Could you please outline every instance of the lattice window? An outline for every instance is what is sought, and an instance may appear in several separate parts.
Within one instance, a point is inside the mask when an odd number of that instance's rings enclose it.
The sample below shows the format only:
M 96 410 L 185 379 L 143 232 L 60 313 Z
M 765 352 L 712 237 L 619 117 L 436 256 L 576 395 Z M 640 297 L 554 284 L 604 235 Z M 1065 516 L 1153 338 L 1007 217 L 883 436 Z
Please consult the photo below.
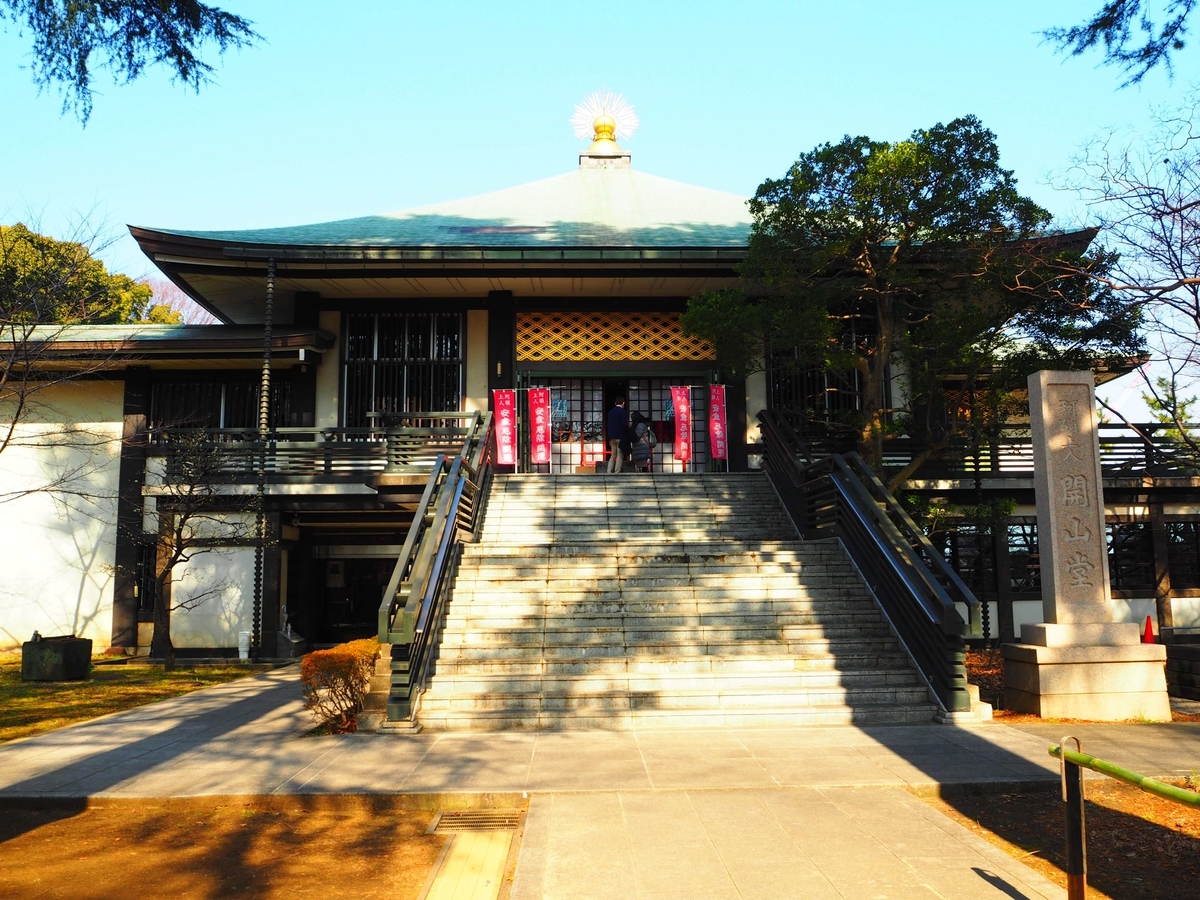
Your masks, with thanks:
M 517 315 L 517 360 L 527 362 L 637 361 L 711 361 L 714 357 L 712 346 L 699 338 L 686 336 L 682 332 L 679 313 L 667 312 L 592 313 L 586 312 L 525 312 Z
M 462 401 L 463 363 L 462 315 L 458 313 L 388 313 L 384 314 L 347 314 L 344 321 L 345 343 L 343 422 L 348 427 L 361 427 L 378 423 L 368 414 L 428 411 L 459 411 Z

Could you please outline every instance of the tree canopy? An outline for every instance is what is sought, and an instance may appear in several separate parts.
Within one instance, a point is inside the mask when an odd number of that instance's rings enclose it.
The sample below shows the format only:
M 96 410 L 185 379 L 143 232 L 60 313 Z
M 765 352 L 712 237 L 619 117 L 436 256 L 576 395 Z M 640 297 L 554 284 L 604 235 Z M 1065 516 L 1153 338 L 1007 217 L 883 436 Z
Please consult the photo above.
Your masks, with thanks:
M 1049 29 L 1043 34 L 1074 57 L 1103 45 L 1104 63 L 1119 66 L 1127 75 L 1124 86 L 1138 83 L 1153 69 L 1161 64 L 1171 72 L 1171 54 L 1184 48 L 1188 20 L 1198 0 L 1160 0 L 1157 13 L 1149 0 L 1109 0 L 1087 22 L 1070 27 Z
M 1092 233 L 1072 237 L 1046 234 L 1051 215 L 1018 191 L 1013 173 L 1001 167 L 995 137 L 977 118 L 969 116 L 914 132 L 907 140 L 894 143 L 850 136 L 803 153 L 783 178 L 766 180 L 749 203 L 754 220 L 741 287 L 692 298 L 684 318 L 684 328 L 713 342 L 722 366 L 735 378 L 769 366 L 844 375 L 857 382 L 859 398 L 846 426 L 856 429 L 860 449 L 870 461 L 880 461 L 884 437 L 903 431 L 932 441 L 981 422 L 980 391 L 1007 383 L 1040 364 L 1086 368 L 1098 357 L 1140 353 L 1137 310 L 1120 303 L 1106 287 L 1077 273 L 1109 264 L 1108 258 L 1082 256 Z M 890 379 L 898 370 L 906 373 L 906 397 L 887 402 Z M 945 381 L 951 374 L 964 386 L 956 397 L 946 396 Z M 815 409 L 806 411 L 817 419 L 829 417 Z M 994 419 L 1007 416 L 996 406 Z
M 197 90 L 209 80 L 214 67 L 199 56 L 204 45 L 214 43 L 219 53 L 251 44 L 259 38 L 249 20 L 194 0 L 0 0 L 0 21 L 7 20 L 32 37 L 32 72 L 35 83 L 42 88 L 57 86 L 64 92 L 63 110 L 74 109 L 85 124 L 92 110 L 92 77 L 96 69 L 108 69 L 117 83 L 129 83 L 140 76 L 148 65 L 165 64 L 176 79 Z
M 40 325 L 149 323 L 170 324 L 181 322 L 182 316 L 167 304 L 157 303 L 151 286 L 121 273 L 111 273 L 84 242 L 58 240 L 33 231 L 22 223 L 0 227 L 0 322 L 6 331 Z

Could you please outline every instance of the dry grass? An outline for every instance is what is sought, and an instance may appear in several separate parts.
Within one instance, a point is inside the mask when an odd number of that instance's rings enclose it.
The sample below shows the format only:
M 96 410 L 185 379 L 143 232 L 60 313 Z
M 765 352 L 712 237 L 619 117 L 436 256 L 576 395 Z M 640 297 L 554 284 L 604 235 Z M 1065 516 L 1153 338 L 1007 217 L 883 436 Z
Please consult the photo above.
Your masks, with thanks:
M 102 900 L 124 897 L 166 897 L 193 900 L 241 897 L 287 900 L 300 897 L 410 898 L 416 898 L 447 837 L 425 834 L 432 812 L 397 810 L 332 810 L 268 807 L 255 797 L 241 801 L 146 801 L 77 811 L 5 809 L 0 817 L 0 897 L 33 897 Z
M 1087 782 L 1085 810 L 1089 896 L 1095 900 L 1194 900 L 1200 889 L 1200 811 L 1147 794 L 1132 786 L 1108 780 Z M 976 794 L 927 801 L 973 832 L 1029 865 L 1055 883 L 1065 887 L 1064 820 L 1059 784 L 1053 783 L 1033 791 L 996 794 Z
M 174 673 L 164 673 L 162 667 L 148 664 L 99 665 L 93 667 L 91 680 L 62 682 L 22 682 L 21 677 L 20 651 L 0 653 L 0 743 L 45 732 L 67 725 L 176 696 L 262 671 L 263 667 L 239 665 L 204 666 L 177 669 Z

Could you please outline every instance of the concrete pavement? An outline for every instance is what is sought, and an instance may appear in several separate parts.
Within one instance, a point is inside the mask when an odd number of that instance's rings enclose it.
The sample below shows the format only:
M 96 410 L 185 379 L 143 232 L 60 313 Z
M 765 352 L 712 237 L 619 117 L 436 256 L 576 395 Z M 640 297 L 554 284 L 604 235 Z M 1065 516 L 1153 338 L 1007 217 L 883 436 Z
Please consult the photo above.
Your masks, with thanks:
M 1181 775 L 1200 768 L 1200 725 L 849 726 L 687 731 L 439 733 L 302 737 L 310 723 L 300 703 L 297 670 L 289 667 L 0 747 L 0 804 L 21 798 L 170 797 L 214 795 L 484 794 L 532 797 L 513 898 L 586 897 L 1060 897 L 1063 892 L 914 798 L 908 790 L 937 790 L 941 785 L 1057 781 L 1057 766 L 1045 750 L 1066 731 L 1081 736 L 1087 751 L 1151 775 Z

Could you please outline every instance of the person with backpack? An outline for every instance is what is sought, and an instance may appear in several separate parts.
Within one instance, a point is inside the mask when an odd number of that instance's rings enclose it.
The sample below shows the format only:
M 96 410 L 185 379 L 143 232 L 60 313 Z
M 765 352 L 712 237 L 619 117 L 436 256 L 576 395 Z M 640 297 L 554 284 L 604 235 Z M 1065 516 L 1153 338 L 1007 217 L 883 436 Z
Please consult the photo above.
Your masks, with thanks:
M 624 452 L 623 446 L 628 441 L 628 420 L 625 405 L 626 399 L 622 396 L 617 398 L 613 408 L 608 412 L 607 421 L 607 435 L 610 452 L 607 468 L 609 474 L 620 473 L 622 469 Z
M 633 427 L 631 437 L 632 446 L 631 451 L 631 459 L 634 470 L 650 472 L 652 468 L 652 457 L 653 449 L 657 442 L 654 433 L 649 427 L 649 422 L 641 413 L 635 412 L 632 416 Z

